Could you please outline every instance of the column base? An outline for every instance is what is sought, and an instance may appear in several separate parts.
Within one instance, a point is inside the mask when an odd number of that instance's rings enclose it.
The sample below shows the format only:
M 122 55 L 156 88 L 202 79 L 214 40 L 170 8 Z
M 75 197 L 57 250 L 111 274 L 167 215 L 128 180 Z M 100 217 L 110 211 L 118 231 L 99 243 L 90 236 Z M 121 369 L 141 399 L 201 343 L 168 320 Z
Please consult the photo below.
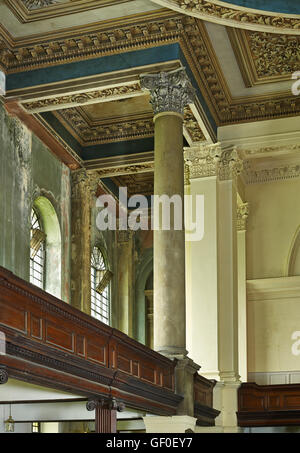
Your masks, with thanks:
M 146 429 L 146 433 L 178 433 L 195 432 L 197 419 L 193 417 L 187 416 L 173 416 L 169 417 L 157 416 L 148 416 L 144 417 L 144 421 Z
M 222 428 L 224 433 L 237 433 L 241 431 L 237 423 L 238 399 L 238 390 L 241 384 L 240 380 L 233 382 L 218 382 L 215 387 L 214 392 L 214 408 L 221 411 L 220 415 L 216 419 L 216 427 Z
M 164 346 L 166 347 L 155 347 L 155 351 L 168 358 L 171 360 L 177 359 L 178 360 L 182 360 L 186 358 L 188 354 L 188 352 L 185 348 L 173 347 L 172 346 L 168 347 Z

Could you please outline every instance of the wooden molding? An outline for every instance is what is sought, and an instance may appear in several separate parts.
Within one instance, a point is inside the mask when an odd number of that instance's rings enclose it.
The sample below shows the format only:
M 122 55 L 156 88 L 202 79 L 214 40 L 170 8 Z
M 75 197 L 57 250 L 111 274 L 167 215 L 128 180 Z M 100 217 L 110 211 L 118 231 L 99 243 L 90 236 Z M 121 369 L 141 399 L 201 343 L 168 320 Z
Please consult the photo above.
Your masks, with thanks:
M 300 425 L 300 384 L 280 385 L 260 386 L 254 383 L 243 383 L 238 391 L 238 425 L 241 427 L 277 426 Z
M 151 350 L 115 329 L 111 328 L 15 276 L 7 270 L 0 268 L 0 330 L 6 335 L 6 355 L 0 357 L 1 366 L 5 366 L 9 377 L 23 380 L 87 397 L 114 397 L 130 407 L 162 415 L 174 415 L 182 397 L 175 394 L 174 370 L 176 363 Z

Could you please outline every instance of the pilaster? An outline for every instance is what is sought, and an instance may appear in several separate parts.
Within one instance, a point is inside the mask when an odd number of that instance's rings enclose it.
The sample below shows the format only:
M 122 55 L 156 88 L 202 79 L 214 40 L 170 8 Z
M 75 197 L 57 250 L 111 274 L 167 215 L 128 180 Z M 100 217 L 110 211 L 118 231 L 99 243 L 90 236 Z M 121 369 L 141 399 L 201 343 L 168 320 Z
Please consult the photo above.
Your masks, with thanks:
M 214 391 L 214 408 L 222 411 L 218 419 L 218 429 L 224 430 L 228 428 L 237 427 L 236 412 L 237 408 L 237 390 L 240 385 L 238 343 L 238 273 L 237 232 L 237 178 L 244 166 L 234 146 L 225 147 L 220 143 L 212 145 L 205 145 L 185 150 L 185 162 L 188 169 L 189 192 L 191 196 L 204 195 L 204 235 L 202 239 L 193 243 L 188 252 L 188 266 L 187 273 L 190 284 L 187 306 L 188 316 L 192 323 L 188 347 L 192 359 L 201 364 L 201 375 L 209 379 L 216 379 L 218 383 Z
M 99 179 L 96 175 L 88 173 L 85 169 L 72 172 L 71 187 L 71 304 L 85 313 L 90 314 L 91 310 L 90 302 L 91 296 L 91 226 L 91 215 L 92 205 L 95 197 Z
M 131 337 L 133 336 L 133 296 L 132 289 L 134 258 L 134 235 L 132 231 L 126 230 L 126 231 L 117 231 L 117 254 L 118 258 L 117 262 L 118 276 L 118 285 L 117 289 L 118 293 L 118 325 L 120 330 Z

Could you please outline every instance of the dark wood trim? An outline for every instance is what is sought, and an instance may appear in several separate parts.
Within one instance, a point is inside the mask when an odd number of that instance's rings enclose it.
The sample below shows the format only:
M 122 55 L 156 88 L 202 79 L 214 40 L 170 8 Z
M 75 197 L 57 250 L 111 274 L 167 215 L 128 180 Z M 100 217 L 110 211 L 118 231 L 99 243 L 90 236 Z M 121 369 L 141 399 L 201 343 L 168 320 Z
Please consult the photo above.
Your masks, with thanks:
M 194 377 L 194 415 L 197 419 L 197 424 L 200 426 L 214 426 L 216 417 L 220 414 L 220 411 L 213 409 L 213 391 L 217 381 L 207 379 L 200 375 L 196 373 Z
M 175 369 L 176 363 L 155 352 L 118 331 L 89 316 L 15 276 L 7 270 L 0 268 L 0 330 L 6 335 L 6 356 L 0 356 L 0 364 L 6 367 L 9 377 L 36 384 L 64 391 L 87 398 L 114 397 L 124 402 L 128 407 L 160 415 L 175 415 L 182 397 L 175 394 Z
M 63 403 L 63 404 L 67 403 L 82 402 L 86 402 L 87 398 L 82 397 L 84 398 L 75 398 L 55 399 L 50 399 L 30 400 L 18 400 L 4 401 L 0 401 L 0 405 L 12 405 L 41 404 L 48 404 Z
M 300 384 L 280 385 L 260 386 L 255 383 L 243 383 L 238 392 L 238 414 L 237 412 L 238 423 L 240 427 L 256 427 L 300 425 Z

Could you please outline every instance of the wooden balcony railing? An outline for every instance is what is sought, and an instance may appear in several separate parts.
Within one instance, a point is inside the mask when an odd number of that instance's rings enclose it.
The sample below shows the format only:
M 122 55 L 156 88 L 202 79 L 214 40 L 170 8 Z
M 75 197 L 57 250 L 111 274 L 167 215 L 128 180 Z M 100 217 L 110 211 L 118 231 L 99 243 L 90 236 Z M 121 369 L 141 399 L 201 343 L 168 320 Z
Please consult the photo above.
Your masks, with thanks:
M 175 393 L 175 371 L 176 363 L 146 347 L 119 331 L 106 325 L 17 277 L 5 269 L 0 267 L 0 332 L 6 336 L 6 355 L 0 355 L 0 383 L 4 382 L 6 373 L 10 377 L 83 396 L 92 401 L 106 401 L 117 400 L 128 407 L 159 415 L 175 415 L 179 404 L 184 397 Z M 195 377 L 195 415 L 206 424 L 213 424 L 217 413 L 212 408 L 212 392 L 214 384 L 201 377 Z
M 281 426 L 300 425 L 300 384 L 260 386 L 254 383 L 243 383 L 239 389 L 238 400 L 238 423 L 240 427 Z

